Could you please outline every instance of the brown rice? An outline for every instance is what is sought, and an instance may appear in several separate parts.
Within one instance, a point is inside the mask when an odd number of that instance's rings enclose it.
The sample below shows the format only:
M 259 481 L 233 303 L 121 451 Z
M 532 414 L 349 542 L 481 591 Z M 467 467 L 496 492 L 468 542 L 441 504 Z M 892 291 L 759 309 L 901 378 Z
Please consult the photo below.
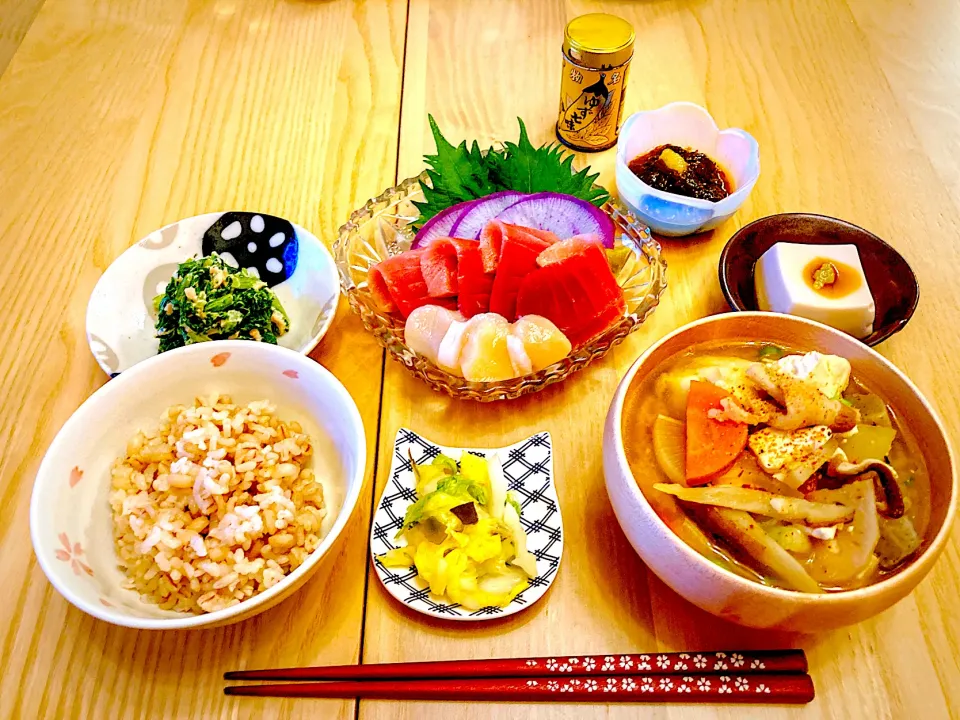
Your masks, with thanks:
M 284 422 L 275 415 L 275 407 L 266 400 L 236 406 L 227 395 L 195 399 L 193 406 L 174 405 L 163 414 L 158 430 L 139 433 L 128 443 L 125 456 L 113 463 L 111 500 L 119 565 L 127 576 L 125 587 L 137 591 L 143 599 L 166 609 L 192 613 L 213 612 L 233 605 L 271 587 L 303 563 L 320 542 L 322 522 L 326 513 L 322 483 L 307 466 L 313 452 L 311 441 L 297 422 Z

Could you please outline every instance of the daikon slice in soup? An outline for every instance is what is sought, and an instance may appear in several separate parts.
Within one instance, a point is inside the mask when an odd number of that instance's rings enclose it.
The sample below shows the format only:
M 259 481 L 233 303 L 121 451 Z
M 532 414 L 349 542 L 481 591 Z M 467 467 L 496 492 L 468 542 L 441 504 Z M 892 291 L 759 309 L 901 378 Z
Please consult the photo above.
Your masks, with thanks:
M 625 405 L 623 429 L 626 456 L 642 492 L 663 521 L 692 548 L 725 569 L 761 584 L 806 592 L 832 592 L 864 587 L 900 570 L 916 555 L 930 519 L 930 482 L 917 442 L 884 399 L 857 381 L 846 358 L 758 343 L 718 344 L 701 345 L 667 360 L 657 371 L 630 389 Z

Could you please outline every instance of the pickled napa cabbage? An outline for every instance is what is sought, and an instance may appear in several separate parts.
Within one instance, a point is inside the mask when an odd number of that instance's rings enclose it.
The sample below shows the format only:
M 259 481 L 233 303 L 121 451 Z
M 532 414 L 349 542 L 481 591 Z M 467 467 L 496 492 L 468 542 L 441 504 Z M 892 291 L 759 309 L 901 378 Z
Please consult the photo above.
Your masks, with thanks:
M 504 606 L 529 585 L 529 580 L 537 575 L 536 557 L 527 550 L 527 537 L 520 521 L 521 504 L 507 490 L 507 483 L 499 459 L 495 454 L 487 459 L 465 452 L 458 462 L 441 454 L 430 466 L 413 464 L 419 499 L 407 508 L 398 537 L 407 543 L 378 557 L 385 567 L 414 567 L 435 596 L 443 596 L 469 610 L 490 606 Z

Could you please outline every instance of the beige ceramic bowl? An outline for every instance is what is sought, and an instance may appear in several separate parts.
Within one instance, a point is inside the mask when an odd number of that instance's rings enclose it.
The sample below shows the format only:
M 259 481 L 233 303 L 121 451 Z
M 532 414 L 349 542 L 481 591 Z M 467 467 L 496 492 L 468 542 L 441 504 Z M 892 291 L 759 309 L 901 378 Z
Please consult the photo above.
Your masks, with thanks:
M 275 605 L 302 587 L 338 538 L 358 501 L 366 459 L 365 433 L 357 407 L 343 385 L 321 365 L 295 351 L 263 343 L 235 340 L 200 343 L 173 350 L 140 362 L 100 388 L 78 408 L 57 435 L 43 459 L 35 481 L 30 510 L 31 537 L 38 562 L 55 588 L 77 608 L 106 622 L 139 629 L 177 629 L 218 626 L 246 619 Z M 137 430 L 155 426 L 162 412 L 174 404 L 185 404 L 214 392 L 230 395 L 236 404 L 266 399 L 275 403 L 279 417 L 299 421 L 314 443 L 313 469 L 323 481 L 328 513 L 322 527 L 323 539 L 302 565 L 272 587 L 232 607 L 198 616 L 168 611 L 142 601 L 137 593 L 123 588 L 124 575 L 117 565 L 109 500 L 111 465 Z
M 955 463 L 942 423 L 928 401 L 902 372 L 873 350 L 853 338 L 824 325 L 792 316 L 755 312 L 717 315 L 686 325 L 653 345 L 636 361 L 621 382 L 607 416 L 603 446 L 606 483 L 614 511 L 628 539 L 646 564 L 672 589 L 702 609 L 733 622 L 756 627 L 791 631 L 814 632 L 858 622 L 884 611 L 911 592 L 931 568 L 945 546 L 957 507 L 958 483 Z M 712 563 L 681 541 L 663 522 L 641 493 L 627 462 L 623 444 L 623 408 L 628 391 L 658 369 L 662 362 L 678 353 L 710 341 L 760 341 L 839 355 L 850 360 L 855 376 L 884 397 L 917 438 L 930 475 L 933 505 L 929 527 L 919 557 L 901 572 L 871 586 L 857 590 L 818 595 L 771 588 L 746 580 Z

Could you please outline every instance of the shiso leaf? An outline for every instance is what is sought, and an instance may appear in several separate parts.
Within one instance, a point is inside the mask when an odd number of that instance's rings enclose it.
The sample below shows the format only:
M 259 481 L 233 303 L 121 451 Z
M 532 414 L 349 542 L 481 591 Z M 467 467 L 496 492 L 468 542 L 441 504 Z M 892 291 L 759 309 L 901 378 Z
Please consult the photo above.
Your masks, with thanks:
M 413 225 L 417 230 L 428 220 L 450 206 L 505 190 L 528 193 L 555 192 L 568 194 L 601 207 L 609 198 L 609 193 L 596 183 L 599 173 L 591 173 L 588 166 L 576 172 L 573 167 L 574 155 L 567 152 L 557 143 L 549 143 L 536 148 L 532 144 L 522 119 L 518 118 L 520 133 L 517 143 L 506 141 L 501 149 L 493 147 L 482 153 L 476 140 L 468 147 L 466 140 L 455 146 L 444 138 L 431 114 L 428 119 L 437 149 L 434 155 L 425 155 L 429 184 L 423 182 L 424 201 L 413 201 L 421 214 Z

